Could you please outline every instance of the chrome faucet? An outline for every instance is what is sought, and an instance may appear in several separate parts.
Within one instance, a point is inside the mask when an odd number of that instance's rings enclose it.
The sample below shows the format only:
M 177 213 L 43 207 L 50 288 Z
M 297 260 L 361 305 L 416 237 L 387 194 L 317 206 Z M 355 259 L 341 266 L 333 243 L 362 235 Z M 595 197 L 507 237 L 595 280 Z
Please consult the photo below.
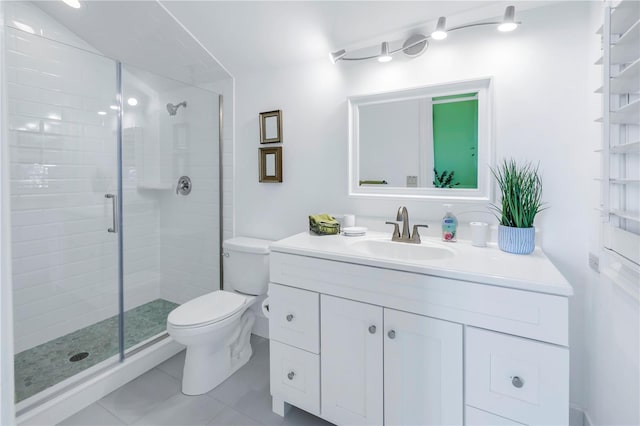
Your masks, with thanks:
M 409 228 L 409 222 L 408 211 L 405 206 L 401 206 L 398 210 L 395 223 L 394 221 L 387 221 L 386 224 L 394 225 L 394 230 L 392 236 L 392 241 L 420 244 L 421 240 L 418 230 L 421 227 L 428 228 L 428 225 L 417 224 L 413 226 L 413 231 L 410 235 Z M 402 233 L 400 233 L 399 224 L 400 220 L 402 223 Z

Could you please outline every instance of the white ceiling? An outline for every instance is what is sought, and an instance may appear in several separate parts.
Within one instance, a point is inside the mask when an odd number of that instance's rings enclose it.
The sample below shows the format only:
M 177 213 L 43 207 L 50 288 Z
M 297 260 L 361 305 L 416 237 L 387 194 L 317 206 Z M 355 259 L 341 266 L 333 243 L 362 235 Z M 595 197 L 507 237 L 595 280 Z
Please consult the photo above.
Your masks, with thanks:
M 494 1 L 305 1 L 299 2 L 279 1 L 181 1 L 162 0 L 162 4 L 181 22 L 234 74 L 256 70 L 262 67 L 272 67 L 322 58 L 327 59 L 329 51 L 347 47 L 362 47 L 372 42 L 379 43 L 383 35 L 406 31 L 416 27 L 423 28 L 425 23 L 444 15 L 451 15 L 501 3 Z
M 537 1 L 250 1 L 82 1 L 82 9 L 72 9 L 60 1 L 40 1 L 36 4 L 106 55 L 172 77 L 187 76 L 193 81 L 217 79 L 225 75 L 225 71 L 206 52 L 210 52 L 233 75 L 302 62 L 327 59 L 329 52 L 340 48 L 355 49 L 378 45 L 382 41 L 400 40 L 413 33 L 429 33 L 439 16 L 447 16 L 449 26 L 500 17 L 506 5 L 515 3 L 518 11 L 550 3 Z
M 228 74 L 156 1 L 81 1 L 82 7 L 78 9 L 70 8 L 61 1 L 34 1 L 36 5 L 79 36 L 103 54 L 109 57 L 120 60 L 125 64 L 139 67 L 172 78 L 193 84 L 204 84 L 224 78 L 228 78 Z

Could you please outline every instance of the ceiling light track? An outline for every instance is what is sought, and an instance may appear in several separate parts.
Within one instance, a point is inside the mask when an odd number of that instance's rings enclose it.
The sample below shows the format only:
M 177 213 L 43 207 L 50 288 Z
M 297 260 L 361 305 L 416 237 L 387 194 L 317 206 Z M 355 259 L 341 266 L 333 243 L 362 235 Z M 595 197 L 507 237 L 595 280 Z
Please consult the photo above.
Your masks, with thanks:
M 446 17 L 440 17 L 437 22 L 436 29 L 429 35 L 415 34 L 408 38 L 399 49 L 389 50 L 389 43 L 385 41 L 381 43 L 381 49 L 379 54 L 359 57 L 347 56 L 347 51 L 343 49 L 330 53 L 330 59 L 334 64 L 339 61 L 363 61 L 376 59 L 380 62 L 388 62 L 392 60 L 392 56 L 399 52 L 404 52 L 407 56 L 414 57 L 420 56 L 426 49 L 429 44 L 429 39 L 438 40 L 442 40 L 446 38 L 449 33 L 468 28 L 484 26 L 497 26 L 497 29 L 502 32 L 509 32 L 514 30 L 522 23 L 515 21 L 515 6 L 508 6 L 505 10 L 503 21 L 482 22 L 462 25 L 446 29 Z

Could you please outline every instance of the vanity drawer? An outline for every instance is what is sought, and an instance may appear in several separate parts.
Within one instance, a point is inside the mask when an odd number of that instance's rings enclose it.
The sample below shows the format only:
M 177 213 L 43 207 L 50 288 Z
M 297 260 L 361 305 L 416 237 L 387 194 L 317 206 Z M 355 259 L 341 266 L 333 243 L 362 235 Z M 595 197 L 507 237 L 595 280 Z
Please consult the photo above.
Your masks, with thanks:
M 522 424 L 505 418 L 470 406 L 465 406 L 465 426 L 521 426 Z
M 320 360 L 318 355 L 272 340 L 270 340 L 270 387 L 272 395 L 316 415 L 320 415 Z
M 319 297 L 318 293 L 270 283 L 269 288 L 269 335 L 271 339 L 318 354 L 319 350 Z
M 569 424 L 569 352 L 567 348 L 475 328 L 466 327 L 465 372 L 466 403 L 477 408 L 520 422 L 531 425 L 554 425 Z

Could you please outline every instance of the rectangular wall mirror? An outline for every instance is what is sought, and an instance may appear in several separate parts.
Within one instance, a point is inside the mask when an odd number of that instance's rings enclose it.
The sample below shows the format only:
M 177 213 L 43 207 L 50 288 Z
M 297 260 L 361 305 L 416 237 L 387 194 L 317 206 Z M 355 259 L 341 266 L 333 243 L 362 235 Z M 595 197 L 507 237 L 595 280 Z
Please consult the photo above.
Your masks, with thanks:
M 281 116 L 282 115 L 280 110 L 265 112 L 260 113 L 260 144 L 273 143 L 282 143 Z
M 259 182 L 282 182 L 282 147 L 276 147 L 274 148 L 259 148 Z
M 450 83 L 379 94 L 349 97 L 350 149 L 350 196 L 387 197 L 401 197 L 454 200 L 486 201 L 490 199 L 491 131 L 491 78 Z

